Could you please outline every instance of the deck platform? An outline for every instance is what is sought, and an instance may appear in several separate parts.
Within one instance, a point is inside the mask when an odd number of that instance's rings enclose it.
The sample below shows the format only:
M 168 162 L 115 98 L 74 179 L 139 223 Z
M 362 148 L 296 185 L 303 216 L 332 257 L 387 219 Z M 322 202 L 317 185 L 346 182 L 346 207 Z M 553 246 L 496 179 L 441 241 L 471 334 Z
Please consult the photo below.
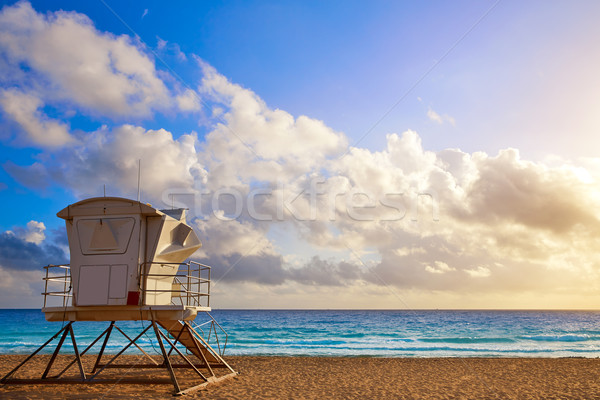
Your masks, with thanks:
M 190 321 L 194 320 L 199 312 L 210 312 L 212 308 L 195 306 L 179 305 L 125 306 L 121 305 L 115 306 L 87 306 L 45 307 L 41 309 L 47 321 L 110 321 L 139 320 L 171 320 Z

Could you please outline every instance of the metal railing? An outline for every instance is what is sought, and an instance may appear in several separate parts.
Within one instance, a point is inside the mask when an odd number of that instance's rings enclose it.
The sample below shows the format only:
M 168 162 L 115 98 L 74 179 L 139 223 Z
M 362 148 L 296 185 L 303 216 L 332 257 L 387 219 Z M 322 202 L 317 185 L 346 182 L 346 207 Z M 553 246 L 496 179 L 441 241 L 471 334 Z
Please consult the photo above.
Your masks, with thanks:
M 165 263 L 155 262 L 142 264 L 140 279 L 142 283 L 140 289 L 144 306 L 147 295 L 156 297 L 162 295 L 169 294 L 170 304 L 197 307 L 210 307 L 210 278 L 211 267 L 192 261 L 184 263 Z M 49 265 L 44 267 L 45 271 L 43 299 L 43 307 L 67 307 L 73 304 L 73 297 L 70 266 L 66 265 Z M 169 273 L 164 274 L 144 272 L 151 265 L 178 267 L 175 274 Z M 148 279 L 167 281 L 152 288 L 148 288 Z M 59 298 L 59 301 L 52 301 L 53 298 Z
M 155 262 L 142 264 L 140 276 L 142 284 L 141 290 L 144 301 L 150 296 L 158 296 L 169 293 L 171 298 L 171 304 L 176 305 L 199 307 L 210 307 L 210 279 L 211 267 L 194 261 L 189 261 L 185 263 L 167 263 Z M 145 272 L 146 270 L 150 270 L 152 265 L 167 266 L 177 266 L 178 270 L 175 274 L 169 273 L 163 273 L 165 274 Z M 147 287 L 153 281 L 159 281 L 164 278 L 165 280 L 173 279 L 172 284 L 167 286 L 167 288 L 155 288 Z
M 72 305 L 71 280 L 70 268 L 69 264 L 61 265 L 50 265 L 44 266 L 45 272 L 45 276 L 43 279 L 45 283 L 44 292 L 41 294 L 44 296 L 43 307 L 54 306 L 51 299 L 57 297 L 61 299 L 56 306 L 66 307 Z

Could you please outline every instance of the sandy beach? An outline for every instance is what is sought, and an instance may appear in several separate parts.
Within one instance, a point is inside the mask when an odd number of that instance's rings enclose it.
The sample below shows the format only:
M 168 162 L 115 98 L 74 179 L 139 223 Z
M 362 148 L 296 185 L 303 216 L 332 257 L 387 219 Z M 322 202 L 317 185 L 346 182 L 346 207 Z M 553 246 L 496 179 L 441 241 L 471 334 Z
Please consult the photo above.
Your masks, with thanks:
M 236 377 L 186 396 L 184 398 L 228 399 L 316 399 L 331 398 L 354 399 L 550 399 L 600 399 L 600 359 L 567 358 L 386 358 L 352 357 L 244 357 L 227 357 L 228 361 L 240 374 Z M 158 399 L 171 397 L 173 386 L 168 383 L 156 384 L 113 384 L 77 385 L 62 384 L 6 385 L 0 388 L 0 398 L 21 399 L 91 399 L 95 398 Z M 38 356 L 16 375 L 20 378 L 33 378 L 41 375 L 49 356 Z M 120 377 L 150 377 L 164 380 L 168 378 L 167 372 L 157 370 L 117 370 Z M 2 355 L 0 359 L 0 372 L 2 376 L 24 359 L 24 356 Z M 72 358 L 60 355 L 56 367 L 65 366 Z M 134 363 L 141 359 L 136 356 L 127 356 L 123 360 Z M 184 385 L 191 383 L 190 374 L 180 380 Z M 89 365 L 94 356 L 86 356 L 84 361 Z M 68 373 L 74 374 L 78 371 L 75 365 Z

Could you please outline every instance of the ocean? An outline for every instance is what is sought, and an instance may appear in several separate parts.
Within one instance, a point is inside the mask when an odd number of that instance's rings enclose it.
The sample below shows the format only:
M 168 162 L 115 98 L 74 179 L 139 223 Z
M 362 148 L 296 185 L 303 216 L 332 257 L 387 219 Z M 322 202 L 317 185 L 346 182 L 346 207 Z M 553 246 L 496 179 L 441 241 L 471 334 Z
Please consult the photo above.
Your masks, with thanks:
M 210 314 L 229 333 L 225 355 L 333 356 L 419 357 L 600 357 L 600 311 L 531 311 L 397 310 L 215 310 Z M 32 352 L 62 327 L 62 322 L 46 322 L 40 310 L 4 309 L 0 311 L 0 354 L 27 354 Z M 108 326 L 108 322 L 78 322 L 73 325 L 78 344 L 83 349 Z M 149 325 L 147 321 L 123 321 L 116 324 L 129 335 L 134 335 Z M 159 352 L 156 338 L 150 332 L 137 342 L 149 353 Z M 127 342 L 122 335 L 114 332 L 106 352 L 115 353 Z M 54 347 L 47 347 L 44 353 L 50 353 Z M 204 319 L 200 315 L 197 322 L 202 323 Z M 72 350 L 67 343 L 64 351 Z M 132 349 L 127 353 L 135 353 L 140 350 Z M 223 335 L 219 339 L 222 346 Z

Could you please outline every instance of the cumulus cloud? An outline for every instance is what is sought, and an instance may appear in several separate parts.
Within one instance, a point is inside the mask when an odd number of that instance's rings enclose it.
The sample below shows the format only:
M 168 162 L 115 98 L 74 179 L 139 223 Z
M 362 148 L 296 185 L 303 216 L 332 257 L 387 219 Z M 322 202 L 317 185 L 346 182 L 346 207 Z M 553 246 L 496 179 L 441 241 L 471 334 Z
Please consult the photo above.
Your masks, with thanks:
M 201 142 L 192 134 L 174 138 L 170 132 L 127 125 L 101 129 L 81 137 L 71 150 L 59 151 L 44 164 L 9 168 L 14 177 L 20 167 L 31 181 L 36 173 L 82 194 L 93 194 L 105 183 L 123 193 L 136 193 L 137 159 L 142 158 L 142 187 L 144 196 L 159 205 L 171 202 L 188 205 L 193 223 L 205 245 L 194 257 L 215 267 L 215 278 L 226 282 L 249 282 L 268 286 L 292 283 L 301 287 L 326 286 L 350 287 L 360 282 L 374 286 L 387 285 L 404 290 L 429 290 L 467 293 L 533 291 L 569 291 L 596 277 L 600 259 L 586 249 L 597 247 L 598 215 L 593 206 L 598 200 L 599 169 L 563 163 L 557 166 L 522 160 L 516 150 L 508 149 L 492 155 L 450 149 L 434 152 L 424 149 L 418 134 L 413 131 L 388 135 L 386 147 L 379 151 L 352 147 L 344 157 L 338 158 L 347 142 L 344 135 L 309 117 L 294 117 L 283 111 L 270 109 L 254 92 L 230 82 L 211 67 L 202 64 L 204 75 L 199 91 L 220 111 L 212 129 Z M 280 249 L 281 241 L 287 240 L 271 233 L 281 223 L 302 250 L 295 254 Z M 305 260 L 292 264 L 286 261 L 292 255 Z M 322 250 L 332 254 L 332 258 L 321 258 Z M 144 185 L 147 176 L 153 184 Z M 222 196 L 214 199 L 220 189 Z
M 448 149 L 435 153 L 423 149 L 419 135 L 411 130 L 399 135 L 389 134 L 386 150 L 380 151 L 354 148 L 343 158 L 326 157 L 327 176 L 320 179 L 322 194 L 317 196 L 315 220 L 296 221 L 297 237 L 319 248 L 341 251 L 349 247 L 359 252 L 372 248 L 379 257 L 368 270 L 353 274 L 348 280 L 337 273 L 344 260 L 324 263 L 316 257 L 298 269 L 287 267 L 286 280 L 304 284 L 343 285 L 362 280 L 375 285 L 387 284 L 404 289 L 436 290 L 462 292 L 543 290 L 562 292 L 575 289 L 589 279 L 596 279 L 600 258 L 587 252 L 584 247 L 597 245 L 598 214 L 592 205 L 598 198 L 598 192 L 593 183 L 598 181 L 598 175 L 582 174 L 578 167 L 564 164 L 558 167 L 521 160 L 516 151 L 509 149 L 492 156 L 482 153 L 469 154 L 456 149 Z M 287 181 L 300 193 L 307 194 L 311 191 L 311 180 L 295 177 Z M 310 215 L 311 202 L 307 196 L 299 196 L 293 205 L 300 210 L 306 207 L 305 217 Z M 364 204 L 347 201 L 354 193 L 365 199 Z M 265 201 L 263 205 L 275 216 L 274 201 Z M 284 149 L 277 166 L 283 170 L 286 155 Z M 222 171 L 208 169 L 209 180 L 219 175 Z M 299 214 L 284 214 L 292 221 Z M 355 213 L 350 212 L 349 204 L 356 206 Z M 316 174 L 315 168 L 308 170 L 307 175 Z M 356 213 L 362 213 L 367 218 L 357 218 Z
M 471 185 L 468 198 L 470 207 L 461 211 L 479 221 L 486 221 L 498 220 L 553 231 L 557 233 L 565 232 L 577 225 L 598 231 L 599 223 L 593 204 L 595 198 L 588 196 L 590 185 L 581 180 L 572 168 L 549 168 L 545 165 L 521 160 L 518 151 L 511 149 L 501 151 L 496 157 L 479 156 L 474 160 L 479 176 Z
M 479 266 L 475 269 L 469 269 L 465 270 L 471 277 L 480 278 L 485 278 L 490 277 L 491 273 L 490 269 L 482 266 Z
M 74 141 L 73 137 L 70 135 L 68 127 L 65 123 L 50 118 L 43 113 L 40 109 L 43 105 L 41 99 L 30 93 L 24 93 L 16 89 L 0 90 L 0 105 L 4 110 L 5 113 L 21 126 L 32 143 L 46 147 L 61 147 Z
M 21 235 L 21 229 L 13 229 L 14 233 L 11 231 L 0 233 L 0 266 L 6 270 L 39 270 L 44 266 L 50 264 L 59 264 L 68 262 L 64 252 L 60 247 L 52 243 L 48 243 L 39 237 L 35 237 L 35 232 L 30 231 L 31 227 L 28 225 L 25 236 Z
M 178 104 L 179 109 L 183 111 L 197 111 L 201 109 L 200 101 L 198 96 L 192 89 L 187 89 L 181 94 L 176 97 L 176 100 Z
M 39 293 L 43 292 L 42 267 L 49 264 L 64 264 L 69 262 L 65 252 L 67 248 L 63 242 L 66 237 L 65 229 L 51 230 L 48 238 L 46 234 L 46 228 L 44 223 L 32 220 L 27 223 L 25 227 L 17 226 L 9 230 L 0 233 L 0 302 L 5 307 L 38 307 L 41 300 Z
M 426 271 L 430 273 L 439 274 L 443 274 L 450 271 L 455 271 L 456 269 L 449 266 L 445 263 L 441 261 L 434 261 L 433 266 L 428 264 L 425 268 Z
M 67 104 L 83 110 L 89 114 L 117 118 L 145 117 L 151 115 L 153 111 L 169 109 L 174 103 L 171 94 L 155 68 L 154 63 L 146 54 L 140 44 L 126 35 L 118 36 L 98 31 L 84 14 L 62 11 L 45 14 L 37 13 L 28 2 L 20 2 L 11 6 L 5 6 L 0 12 L 0 56 L 5 72 L 1 79 L 5 87 L 14 87 L 3 91 L 1 104 L 5 113 L 19 124 L 36 145 L 60 146 L 72 140 L 65 125 L 44 115 L 41 109 L 47 104 L 63 107 Z
M 21 2 L 13 6 L 4 8 L 0 16 L 0 24 L 3 28 L 0 37 L 0 45 L 10 60 L 26 64 L 50 81 L 53 89 L 58 89 L 60 94 L 96 112 L 100 111 L 112 115 L 147 115 L 153 109 L 164 107 L 169 102 L 168 92 L 162 80 L 158 78 L 153 61 L 148 58 L 128 36 L 117 36 L 97 31 L 90 20 L 82 14 L 66 12 L 58 12 L 45 15 L 36 12 L 29 3 Z
M 271 182 L 280 178 L 288 181 L 299 175 L 303 175 L 321 165 L 329 157 L 339 155 L 345 150 L 347 141 L 344 135 L 328 127 L 321 121 L 304 116 L 294 117 L 283 110 L 271 109 L 253 92 L 229 81 L 212 67 L 201 61 L 203 77 L 199 91 L 217 105 L 225 107 L 225 113 L 219 118 L 221 122 L 206 137 L 206 147 L 210 149 L 212 165 L 221 164 L 224 174 L 229 174 L 229 180 L 247 181 L 254 179 Z
M 50 182 L 71 188 L 79 196 L 88 196 L 101 193 L 102 187 L 106 184 L 107 194 L 135 197 L 137 190 L 138 160 L 141 160 L 141 188 L 145 198 L 157 204 L 160 200 L 163 192 L 169 188 L 186 187 L 193 187 L 196 180 L 201 181 L 206 173 L 201 164 L 195 148 L 197 139 L 194 134 L 184 135 L 175 140 L 171 133 L 163 129 L 155 130 L 148 130 L 131 125 L 123 125 L 112 130 L 105 127 L 83 136 L 77 146 L 53 151 L 45 163 L 35 163 L 30 166 L 17 166 L 10 163 L 6 169 L 11 175 L 26 185 L 30 186 L 44 182 Z
M 38 245 L 45 239 L 45 230 L 46 228 L 43 222 L 33 221 L 28 222 L 25 228 L 21 227 L 17 227 L 12 230 L 14 231 L 8 231 L 5 233 L 13 234 L 18 238 L 26 242 L 31 243 Z
M 142 198 L 160 208 L 172 204 L 189 206 L 191 221 L 205 245 L 193 258 L 213 265 L 214 281 L 272 287 L 294 287 L 300 291 L 316 287 L 389 288 L 450 293 L 580 293 L 586 283 L 599 281 L 600 257 L 589 250 L 598 247 L 600 162 L 595 159 L 576 162 L 523 161 L 516 149 L 506 149 L 494 154 L 447 149 L 436 152 L 424 149 L 418 132 L 389 133 L 383 149 L 347 148 L 349 138 L 317 119 L 270 107 L 254 92 L 233 82 L 199 59 L 199 86 L 171 95 L 149 59 L 132 38 L 99 33 L 86 17 L 72 13 L 37 14 L 27 3 L 19 3 L 0 12 L 2 54 L 9 62 L 28 64 L 41 87 L 26 82 L 25 89 L 4 89 L 0 101 L 5 113 L 21 125 L 39 147 L 63 142 L 29 166 L 5 163 L 4 168 L 16 179 L 33 188 L 48 182 L 70 189 L 78 198 L 100 194 L 104 183 L 109 194 L 135 198 L 139 158 L 142 162 Z M 194 132 L 178 135 L 163 129 L 152 130 L 131 124 L 102 127 L 92 132 L 69 132 L 66 125 L 43 115 L 48 88 L 56 88 L 60 99 L 68 99 L 93 113 L 113 116 L 146 115 L 174 103 L 181 112 L 198 112 L 201 102 L 209 107 L 207 133 L 200 140 Z M 31 226 L 0 235 L 0 265 L 5 269 L 34 264 L 60 253 L 59 246 L 48 244 L 42 225 L 33 221 Z M 452 118 L 429 109 L 428 117 L 438 123 L 454 123 Z M 53 140 L 35 133 L 54 126 Z M 94 51 L 69 43 L 72 35 Z M 27 80 L 17 73 L 2 79 Z M 159 41 L 159 48 L 169 50 L 169 43 Z M 57 39 L 57 44 L 47 44 L 47 37 Z M 103 90 L 93 90 L 102 81 Z

